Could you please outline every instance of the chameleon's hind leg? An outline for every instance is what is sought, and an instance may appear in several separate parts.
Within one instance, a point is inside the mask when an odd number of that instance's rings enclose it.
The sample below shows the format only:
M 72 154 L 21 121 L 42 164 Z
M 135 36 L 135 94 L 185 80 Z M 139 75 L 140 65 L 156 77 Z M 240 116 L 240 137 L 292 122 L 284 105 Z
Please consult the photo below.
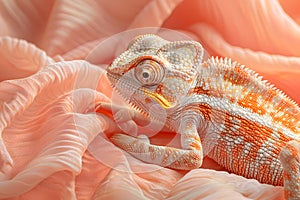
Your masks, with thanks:
M 285 195 L 286 199 L 291 200 L 293 200 L 300 199 L 300 143 L 294 140 L 289 142 L 288 142 L 286 146 L 283 149 L 280 154 L 280 158 L 284 173 L 284 185 Z
M 192 117 L 186 117 L 182 122 L 178 131 L 181 135 L 181 143 L 182 149 L 170 147 L 154 145 L 150 143 L 146 136 L 136 138 L 128 135 L 122 134 L 116 134 L 111 137 L 111 141 L 118 146 L 135 157 L 145 162 L 159 165 L 164 167 L 168 167 L 176 169 L 183 169 L 187 170 L 197 168 L 201 166 L 203 158 L 202 147 L 199 136 L 197 130 L 197 121 Z

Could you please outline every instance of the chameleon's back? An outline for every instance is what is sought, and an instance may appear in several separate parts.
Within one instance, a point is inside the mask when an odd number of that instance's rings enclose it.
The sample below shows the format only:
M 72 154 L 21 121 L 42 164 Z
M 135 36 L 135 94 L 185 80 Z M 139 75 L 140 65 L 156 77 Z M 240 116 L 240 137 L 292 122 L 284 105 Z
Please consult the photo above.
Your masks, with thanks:
M 210 152 L 206 152 L 211 157 L 229 170 L 241 175 L 251 178 L 255 178 L 265 183 L 269 183 L 277 185 L 282 185 L 282 168 L 278 158 L 280 152 L 289 140 L 299 140 L 300 126 L 300 110 L 297 104 L 288 98 L 285 94 L 268 83 L 251 70 L 232 62 L 228 59 L 222 59 L 212 58 L 205 62 L 198 69 L 199 74 L 198 83 L 192 91 L 197 94 L 200 104 L 207 106 L 199 106 L 207 120 L 212 121 L 213 126 L 203 134 L 216 134 L 215 141 L 210 141 L 206 149 L 210 149 Z

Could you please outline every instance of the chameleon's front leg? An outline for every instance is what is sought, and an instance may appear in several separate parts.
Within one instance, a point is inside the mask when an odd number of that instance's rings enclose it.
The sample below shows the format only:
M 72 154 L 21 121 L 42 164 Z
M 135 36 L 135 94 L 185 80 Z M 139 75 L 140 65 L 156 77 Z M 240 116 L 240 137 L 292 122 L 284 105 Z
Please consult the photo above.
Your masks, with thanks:
M 188 170 L 200 167 L 202 163 L 203 157 L 202 147 L 199 136 L 197 130 L 197 121 L 194 117 L 187 116 L 181 120 L 180 125 L 178 131 L 181 135 L 181 143 L 182 149 L 172 147 L 160 146 L 151 144 L 146 136 L 141 136 L 137 138 L 133 137 L 123 134 L 116 134 L 111 137 L 111 140 L 118 146 L 135 157 L 145 162 L 159 165 L 165 167 L 171 167 L 169 168 Z
M 282 163 L 284 174 L 284 185 L 285 195 L 286 199 L 291 200 L 296 200 L 300 199 L 300 142 L 294 140 L 287 143 L 287 144 L 281 152 L 280 155 L 281 165 Z

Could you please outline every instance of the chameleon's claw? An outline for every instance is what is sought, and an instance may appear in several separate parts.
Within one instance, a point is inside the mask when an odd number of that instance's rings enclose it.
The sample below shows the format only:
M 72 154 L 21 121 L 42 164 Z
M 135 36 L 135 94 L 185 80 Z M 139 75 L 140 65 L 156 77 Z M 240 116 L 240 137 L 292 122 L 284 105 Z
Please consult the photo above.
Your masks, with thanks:
M 98 111 L 104 110 L 109 111 L 111 111 L 111 108 L 112 104 L 110 103 L 105 102 L 101 102 L 96 105 L 95 104 L 95 109 L 96 113 Z
M 113 115 L 114 119 L 117 123 L 121 123 L 126 122 L 130 120 L 132 120 L 132 116 L 134 115 L 132 110 L 126 108 L 122 108 L 119 110 Z
M 140 135 L 136 137 L 142 141 L 146 142 L 146 143 L 150 144 L 150 141 L 148 136 L 146 135 Z
M 133 136 L 136 136 L 138 132 L 137 130 L 138 130 L 137 126 L 135 122 L 131 120 L 124 122 L 117 122 L 117 123 L 119 127 L 123 132 Z
M 141 114 L 137 111 L 129 107 L 121 106 L 110 103 L 102 102 L 95 106 L 95 108 L 96 112 L 103 113 L 107 114 L 105 113 L 110 112 L 116 122 L 118 123 L 122 123 L 133 120 L 136 124 L 144 126 L 145 125 L 149 123 L 149 119 Z
M 114 104 L 101 102 L 101 103 L 96 106 L 95 108 L 96 112 L 102 113 L 107 114 L 105 113 L 110 113 L 120 129 L 124 132 L 130 135 L 136 136 L 137 134 L 137 124 L 132 119 L 134 115 L 134 111 L 129 108 L 115 105 Z

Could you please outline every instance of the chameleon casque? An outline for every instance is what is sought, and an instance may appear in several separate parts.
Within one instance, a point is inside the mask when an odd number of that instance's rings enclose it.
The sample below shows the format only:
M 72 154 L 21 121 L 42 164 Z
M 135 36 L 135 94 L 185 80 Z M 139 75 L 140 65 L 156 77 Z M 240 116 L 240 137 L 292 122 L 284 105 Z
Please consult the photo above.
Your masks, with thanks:
M 134 137 L 120 133 L 111 137 L 112 141 L 118 146 L 143 161 L 171 168 L 188 170 L 201 167 L 203 155 L 207 155 L 229 171 L 242 176 L 256 179 L 262 183 L 277 185 L 284 185 L 286 199 L 300 199 L 300 174 L 299 170 L 300 162 L 299 158 L 300 146 L 299 142 L 300 126 L 300 107 L 277 88 L 264 80 L 255 72 L 227 58 L 216 58 L 212 57 L 203 62 L 204 51 L 200 43 L 193 41 L 167 41 L 155 35 L 148 34 L 136 37 L 130 44 L 127 50 L 117 57 L 107 69 L 107 75 L 114 88 L 118 91 L 136 108 L 131 114 L 138 125 L 139 118 L 148 117 L 159 122 L 163 122 L 166 129 L 179 133 L 181 140 L 181 148 L 161 146 L 150 144 L 148 138 Z M 153 106 L 159 106 L 167 115 L 162 115 L 158 112 L 148 115 Z M 209 151 L 203 153 L 203 149 L 209 149 Z M 205 137 L 209 138 L 203 142 Z

